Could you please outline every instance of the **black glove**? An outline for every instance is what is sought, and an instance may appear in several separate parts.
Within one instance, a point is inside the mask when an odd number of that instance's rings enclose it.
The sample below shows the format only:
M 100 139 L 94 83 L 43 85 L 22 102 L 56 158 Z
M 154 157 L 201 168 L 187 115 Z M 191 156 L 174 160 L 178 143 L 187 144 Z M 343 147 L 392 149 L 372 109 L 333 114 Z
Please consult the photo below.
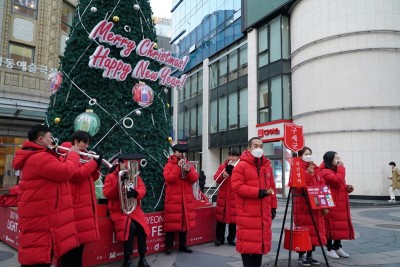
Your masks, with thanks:
M 137 198 L 138 194 L 137 190 L 133 189 L 129 189 L 131 190 L 127 191 L 127 197 L 130 198 Z
M 102 159 L 104 158 L 103 155 L 99 154 L 98 153 L 98 158 L 96 159 L 95 160 L 99 167 L 102 163 Z
M 268 194 L 267 190 L 263 189 L 259 189 L 259 191 L 258 198 L 262 199 L 263 198 L 267 196 L 268 196 Z
M 230 175 L 231 175 L 233 170 L 234 166 L 230 165 L 227 165 L 225 169 L 226 172 Z
M 271 209 L 271 215 L 273 221 L 276 216 L 276 209 L 274 208 Z

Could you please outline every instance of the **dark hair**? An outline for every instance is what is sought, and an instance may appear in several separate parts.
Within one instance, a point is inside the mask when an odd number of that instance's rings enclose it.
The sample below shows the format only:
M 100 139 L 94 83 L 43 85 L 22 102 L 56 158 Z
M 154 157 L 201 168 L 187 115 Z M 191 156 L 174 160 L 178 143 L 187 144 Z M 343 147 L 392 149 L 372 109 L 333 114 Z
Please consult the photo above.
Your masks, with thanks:
M 240 156 L 240 154 L 239 149 L 235 148 L 231 148 L 228 153 L 229 156 Z
M 396 163 L 394 162 L 390 162 L 389 165 L 391 165 L 395 167 L 396 167 Z
M 324 161 L 325 168 L 330 169 L 334 170 L 333 169 L 334 165 L 333 167 L 332 162 L 334 158 L 337 153 L 333 151 L 329 151 L 325 153 L 323 157 L 323 161 Z
M 312 150 L 308 147 L 304 146 L 299 152 L 298 150 L 298 157 L 300 157 L 304 154 L 306 150 L 309 150 L 311 153 L 312 155 Z
M 82 141 L 86 143 L 89 143 L 91 141 L 91 137 L 89 133 L 85 131 L 79 130 L 73 133 L 71 139 L 71 141 L 73 144 L 76 139 L 78 142 Z
M 251 147 L 253 139 L 254 140 L 258 140 L 262 141 L 261 138 L 257 137 L 255 137 L 251 138 L 248 142 L 248 147 Z
M 38 124 L 38 125 L 31 126 L 33 127 L 28 131 L 28 140 L 31 141 L 36 141 L 40 136 L 44 136 L 47 132 L 50 132 L 50 128 L 42 124 Z

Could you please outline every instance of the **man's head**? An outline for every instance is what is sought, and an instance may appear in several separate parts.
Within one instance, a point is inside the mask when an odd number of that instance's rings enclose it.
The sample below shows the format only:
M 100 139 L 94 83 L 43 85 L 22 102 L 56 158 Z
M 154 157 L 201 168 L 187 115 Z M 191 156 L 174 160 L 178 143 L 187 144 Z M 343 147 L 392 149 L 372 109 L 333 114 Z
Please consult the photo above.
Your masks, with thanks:
M 38 125 L 34 125 L 28 132 L 28 140 L 36 143 L 42 146 L 51 148 L 52 146 L 53 141 L 52 136 L 50 130 L 50 128 L 44 125 L 40 124 Z
M 254 157 L 258 158 L 262 157 L 263 153 L 263 144 L 262 140 L 258 137 L 252 137 L 248 142 L 248 149 Z
M 189 149 L 189 145 L 185 144 L 177 144 L 172 147 L 173 153 L 176 157 L 180 159 L 183 158 L 185 152 L 186 153 Z
M 85 131 L 77 130 L 79 131 L 74 132 L 71 139 L 72 139 L 71 141 L 72 145 L 77 146 L 78 146 L 79 150 L 86 150 L 89 145 L 90 141 L 91 141 L 91 137 L 89 133 Z
M 394 162 L 390 162 L 389 164 L 392 168 L 393 170 L 396 166 L 396 163 Z

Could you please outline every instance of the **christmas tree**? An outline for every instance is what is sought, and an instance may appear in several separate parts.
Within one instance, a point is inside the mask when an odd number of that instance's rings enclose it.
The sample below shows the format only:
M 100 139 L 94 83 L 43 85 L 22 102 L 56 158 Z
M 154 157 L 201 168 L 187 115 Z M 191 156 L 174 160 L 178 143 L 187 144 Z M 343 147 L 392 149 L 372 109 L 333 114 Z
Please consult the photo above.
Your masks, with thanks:
M 61 60 L 58 74 L 52 77 L 51 89 L 53 92 L 47 114 L 47 123 L 51 127 L 53 135 L 61 143 L 68 140 L 76 129 L 86 130 L 94 136 L 89 147 L 107 159 L 120 151 L 124 153 L 137 153 L 145 155 L 147 165 L 141 168 L 140 174 L 147 187 L 147 194 L 142 203 L 143 209 L 147 212 L 163 209 L 162 192 L 164 182 L 162 171 L 169 152 L 172 128 L 168 99 L 169 90 L 181 89 L 186 77 L 177 78 L 171 77 L 171 72 L 175 69 L 183 69 L 187 62 L 187 58 L 183 59 L 174 58 L 168 51 L 157 49 L 155 29 L 151 18 L 152 12 L 148 0 L 129 1 L 125 0 L 81 0 L 78 5 L 64 54 Z M 100 128 L 97 124 L 97 115 L 100 122 Z M 57 82 L 61 84 L 58 89 Z M 62 74 L 62 84 L 60 80 Z

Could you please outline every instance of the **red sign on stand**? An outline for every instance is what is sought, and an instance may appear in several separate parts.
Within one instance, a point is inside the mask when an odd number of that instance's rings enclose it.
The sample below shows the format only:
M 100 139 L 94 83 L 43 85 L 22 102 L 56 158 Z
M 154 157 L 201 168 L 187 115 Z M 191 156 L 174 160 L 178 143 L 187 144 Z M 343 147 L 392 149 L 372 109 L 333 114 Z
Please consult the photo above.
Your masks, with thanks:
M 291 168 L 289 184 L 287 184 L 291 187 L 305 187 L 306 185 L 304 173 L 304 171 L 301 167 L 301 158 L 296 158 L 293 158 L 291 164 Z
M 307 194 L 309 198 L 311 205 L 312 209 L 317 209 L 330 208 L 335 207 L 335 205 L 332 197 L 331 192 L 328 186 L 310 186 L 308 187 L 307 188 Z
M 295 152 L 296 152 L 300 150 L 304 147 L 304 145 L 303 126 L 299 126 L 295 124 L 291 123 L 286 123 L 284 126 L 284 143 L 287 148 Z

